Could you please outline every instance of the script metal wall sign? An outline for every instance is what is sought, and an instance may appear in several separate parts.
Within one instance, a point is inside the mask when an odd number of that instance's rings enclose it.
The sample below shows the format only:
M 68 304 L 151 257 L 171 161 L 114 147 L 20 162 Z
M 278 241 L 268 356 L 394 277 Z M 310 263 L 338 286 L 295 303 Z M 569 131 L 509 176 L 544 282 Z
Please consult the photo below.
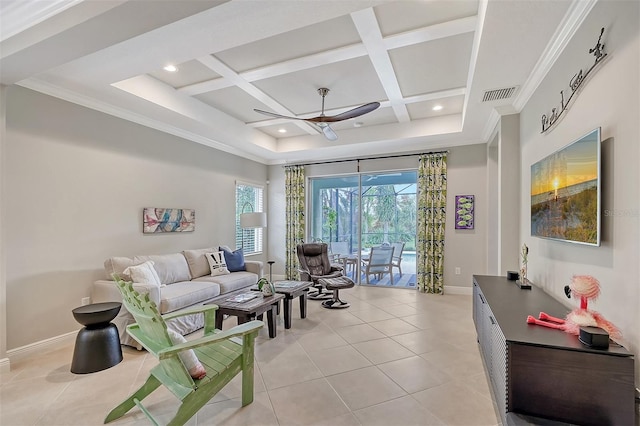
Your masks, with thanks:
M 571 92 L 565 102 L 565 89 L 560 91 L 561 99 L 559 108 L 557 107 L 552 108 L 550 115 L 543 114 L 541 118 L 542 129 L 541 134 L 551 129 L 566 110 L 571 100 L 577 92 L 587 77 L 592 71 L 607 55 L 604 51 L 604 44 L 600 43 L 605 29 L 604 26 L 601 30 L 600 35 L 596 44 L 594 47 L 589 49 L 589 54 L 593 54 L 595 57 L 595 61 L 591 67 L 586 70 L 586 72 L 581 69 L 569 80 L 569 88 Z

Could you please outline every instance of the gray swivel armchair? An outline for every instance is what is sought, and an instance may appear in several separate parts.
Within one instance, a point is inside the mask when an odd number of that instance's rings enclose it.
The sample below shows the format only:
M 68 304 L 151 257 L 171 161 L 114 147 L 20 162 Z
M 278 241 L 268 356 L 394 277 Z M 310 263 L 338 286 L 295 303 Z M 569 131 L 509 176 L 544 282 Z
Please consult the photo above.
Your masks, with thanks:
M 323 307 L 330 308 L 344 308 L 349 306 L 349 304 L 340 300 L 338 293 L 340 289 L 349 288 L 354 286 L 354 282 L 343 275 L 342 268 L 330 262 L 328 254 L 328 247 L 326 243 L 305 243 L 297 245 L 297 254 L 300 265 L 299 273 L 301 280 L 314 282 L 313 287 L 317 289 L 317 292 L 307 295 L 309 299 L 315 300 L 332 299 L 326 300 L 322 303 Z M 332 293 L 323 292 L 325 288 L 332 291 Z

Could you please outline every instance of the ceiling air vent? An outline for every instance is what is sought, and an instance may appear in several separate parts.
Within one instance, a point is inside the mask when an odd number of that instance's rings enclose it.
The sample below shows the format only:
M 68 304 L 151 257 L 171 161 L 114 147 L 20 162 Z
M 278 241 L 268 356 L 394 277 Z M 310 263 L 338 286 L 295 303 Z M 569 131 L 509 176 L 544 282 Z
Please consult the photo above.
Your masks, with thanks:
M 502 100 L 512 97 L 516 90 L 517 86 L 503 88 L 499 89 L 489 90 L 484 93 L 482 100 L 482 102 L 488 102 Z

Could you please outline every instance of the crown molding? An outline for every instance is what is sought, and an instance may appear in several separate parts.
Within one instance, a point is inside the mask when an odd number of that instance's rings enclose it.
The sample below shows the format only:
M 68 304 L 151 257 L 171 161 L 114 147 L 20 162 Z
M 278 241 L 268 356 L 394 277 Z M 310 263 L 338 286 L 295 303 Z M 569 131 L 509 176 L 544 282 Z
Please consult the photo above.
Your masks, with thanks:
M 517 112 L 521 111 L 538 87 L 583 22 L 598 0 L 574 0 L 541 56 L 531 73 L 519 92 L 513 105 Z
M 485 143 L 489 144 L 496 132 L 497 125 L 500 119 L 501 115 L 497 112 L 495 108 L 491 112 L 489 118 L 488 118 L 482 133 L 482 139 Z
M 45 81 L 35 78 L 31 78 L 16 84 L 18 85 L 51 96 L 135 123 L 216 149 L 225 152 L 263 164 L 267 164 L 266 159 L 240 150 L 238 148 L 229 146 L 195 133 L 173 126 L 161 121 L 153 119 L 113 105 L 60 87 Z

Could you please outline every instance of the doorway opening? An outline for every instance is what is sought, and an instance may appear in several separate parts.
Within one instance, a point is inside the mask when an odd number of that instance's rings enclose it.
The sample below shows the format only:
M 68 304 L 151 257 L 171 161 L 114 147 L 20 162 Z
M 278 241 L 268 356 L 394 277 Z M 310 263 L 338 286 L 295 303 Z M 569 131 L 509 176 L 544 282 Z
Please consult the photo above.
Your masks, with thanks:
M 416 261 L 417 171 L 391 171 L 378 173 L 366 173 L 314 178 L 310 178 L 310 202 L 309 241 L 320 241 L 328 243 L 332 261 L 342 265 L 346 275 L 359 284 L 367 285 L 416 288 Z

